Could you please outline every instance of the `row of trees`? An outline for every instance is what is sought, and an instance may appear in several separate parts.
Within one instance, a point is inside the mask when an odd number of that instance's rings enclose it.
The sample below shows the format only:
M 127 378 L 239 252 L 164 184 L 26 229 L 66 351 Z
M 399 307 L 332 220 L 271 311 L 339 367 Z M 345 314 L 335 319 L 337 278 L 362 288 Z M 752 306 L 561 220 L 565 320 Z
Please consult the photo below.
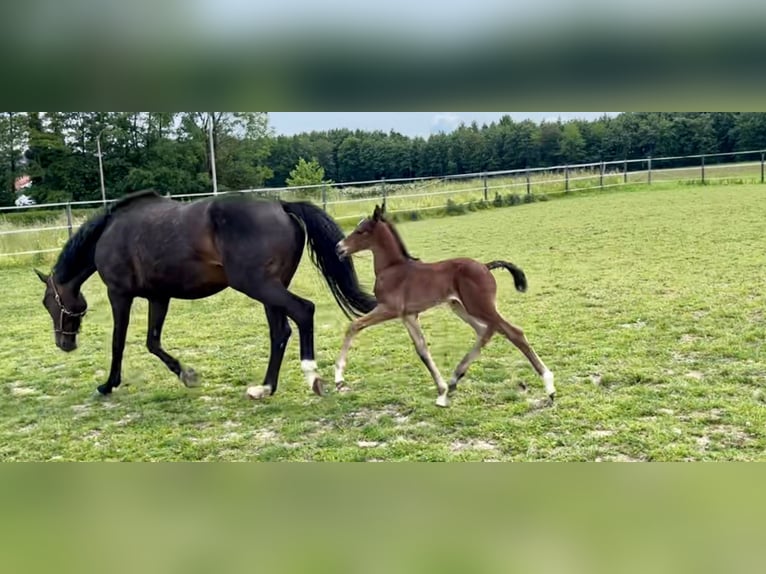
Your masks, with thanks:
M 231 189 L 262 185 L 273 176 L 268 166 L 269 150 L 268 114 L 261 112 L 227 113 L 223 112 L 39 112 L 15 113 L 5 112 L 0 119 L 0 157 L 7 158 L 2 171 L 4 186 L 0 200 L 7 204 L 14 180 L 23 172 L 32 178 L 30 194 L 39 202 L 100 199 L 99 146 L 102 154 L 107 197 L 118 197 L 130 191 L 152 187 L 164 192 L 191 193 L 210 191 L 212 185 L 210 149 L 208 142 L 211 123 L 219 186 Z
M 315 158 L 324 168 L 328 177 L 336 181 L 370 180 L 381 178 L 430 176 L 617 160 L 727 152 L 766 148 L 766 113 L 638 113 L 630 112 L 589 121 L 579 120 L 536 123 L 529 121 L 516 122 L 508 116 L 488 125 L 463 125 L 448 134 L 436 134 L 426 138 L 409 138 L 396 133 L 368 132 L 337 130 L 276 137 L 273 142 L 269 165 L 274 172 L 273 183 L 281 186 L 300 157 Z
M 515 121 L 507 116 L 488 125 L 462 125 L 451 133 L 412 138 L 396 133 L 354 131 L 343 129 L 276 137 L 269 127 L 266 112 L 4 112 L 0 117 L 0 173 L 2 177 L 1 204 L 10 204 L 14 198 L 14 180 L 23 173 L 32 178 L 31 195 L 39 202 L 101 198 L 97 149 L 101 146 L 107 197 L 117 197 L 129 191 L 150 187 L 173 193 L 208 192 L 212 186 L 208 131 L 212 127 L 219 190 L 310 183 L 313 176 L 339 182 L 371 179 L 441 175 L 637 158 L 671 156 L 766 148 L 766 114 L 743 112 L 644 113 L 630 112 L 589 121 L 547 122 Z

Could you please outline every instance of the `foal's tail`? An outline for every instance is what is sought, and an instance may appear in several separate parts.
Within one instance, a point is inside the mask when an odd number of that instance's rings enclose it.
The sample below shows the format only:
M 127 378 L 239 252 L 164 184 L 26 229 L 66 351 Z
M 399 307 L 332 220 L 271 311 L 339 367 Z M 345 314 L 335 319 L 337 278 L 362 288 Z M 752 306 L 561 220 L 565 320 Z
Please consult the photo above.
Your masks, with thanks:
M 341 309 L 349 318 L 361 316 L 373 310 L 377 303 L 373 296 L 364 292 L 360 286 L 352 260 L 348 258 L 341 261 L 336 252 L 336 246 L 345 236 L 336 222 L 320 208 L 309 202 L 291 202 L 281 201 L 281 205 L 286 212 L 296 217 L 304 226 L 308 240 L 309 251 L 313 263 L 322 273 L 333 295 Z
M 527 290 L 527 281 L 524 272 L 520 268 L 509 262 L 498 260 L 486 264 L 486 267 L 490 270 L 500 268 L 504 268 L 512 274 L 517 291 L 524 292 Z

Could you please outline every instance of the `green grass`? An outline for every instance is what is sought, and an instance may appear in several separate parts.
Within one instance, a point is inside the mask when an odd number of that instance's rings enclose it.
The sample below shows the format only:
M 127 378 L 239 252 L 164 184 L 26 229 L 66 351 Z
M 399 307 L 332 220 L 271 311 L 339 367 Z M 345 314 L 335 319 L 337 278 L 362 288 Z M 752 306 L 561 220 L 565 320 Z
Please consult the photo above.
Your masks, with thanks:
M 400 323 L 392 322 L 362 333 L 353 346 L 345 376 L 353 391 L 320 399 L 311 394 L 300 374 L 296 336 L 290 341 L 277 396 L 255 403 L 243 396 L 247 385 L 260 382 L 267 362 L 268 332 L 260 305 L 233 291 L 195 302 L 173 301 L 165 331 L 164 346 L 203 377 L 203 387 L 188 391 L 145 349 L 146 303 L 135 304 L 123 369 L 123 386 L 108 400 L 91 396 L 108 371 L 111 317 L 103 285 L 94 277 L 83 288 L 90 305 L 77 352 L 67 355 L 54 348 L 50 319 L 40 303 L 43 288 L 29 266 L 0 269 L 2 336 L 0 351 L 0 460 L 415 460 L 426 461 L 763 460 L 766 447 L 766 358 L 762 347 L 766 334 L 764 250 L 766 234 L 764 186 L 684 186 L 573 196 L 568 199 L 399 225 L 411 252 L 427 261 L 465 254 L 485 261 L 503 257 L 523 267 L 530 282 L 528 294 L 515 293 L 510 276 L 497 271 L 499 310 L 523 328 L 534 348 L 555 374 L 559 397 L 554 407 L 542 406 L 543 387 L 519 352 L 497 336 L 475 363 L 447 410 L 435 407 L 435 389 Z M 293 289 L 317 302 L 316 341 L 320 371 L 330 381 L 346 322 L 319 276 L 305 257 Z M 421 318 L 435 360 L 446 377 L 473 342 L 473 332 L 445 309 L 435 309 Z M 356 259 L 364 283 L 372 283 L 371 259 L 366 255 Z M 527 394 L 517 390 L 520 381 L 530 386 Z

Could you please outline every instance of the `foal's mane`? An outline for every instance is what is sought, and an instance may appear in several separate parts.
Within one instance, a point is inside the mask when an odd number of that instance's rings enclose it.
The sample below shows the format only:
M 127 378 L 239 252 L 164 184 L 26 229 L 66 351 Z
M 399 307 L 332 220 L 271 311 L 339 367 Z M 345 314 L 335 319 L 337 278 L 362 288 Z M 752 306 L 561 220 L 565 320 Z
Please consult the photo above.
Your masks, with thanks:
M 89 218 L 65 244 L 53 268 L 53 274 L 59 285 L 70 281 L 92 264 L 96 244 L 105 229 L 108 222 L 116 213 L 138 200 L 152 198 L 162 198 L 155 190 L 147 189 L 130 194 L 109 205 L 102 211 Z
M 414 261 L 418 261 L 420 259 L 411 255 L 408 251 L 405 245 L 393 223 L 383 216 L 381 216 L 380 221 L 386 224 L 386 225 L 391 232 L 406 259 Z

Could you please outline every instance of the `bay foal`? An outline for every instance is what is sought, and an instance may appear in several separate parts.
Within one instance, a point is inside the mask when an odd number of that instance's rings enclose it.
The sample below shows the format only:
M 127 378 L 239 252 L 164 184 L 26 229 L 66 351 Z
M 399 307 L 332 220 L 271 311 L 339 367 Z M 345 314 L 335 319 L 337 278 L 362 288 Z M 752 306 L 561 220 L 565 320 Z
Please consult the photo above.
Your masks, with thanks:
M 543 381 L 546 392 L 552 402 L 555 396 L 554 377 L 529 344 L 522 330 L 506 321 L 498 312 L 495 305 L 497 286 L 490 270 L 504 268 L 512 274 L 516 289 L 521 292 L 526 291 L 527 285 L 523 271 L 511 263 L 500 261 L 483 264 L 470 258 L 455 258 L 433 263 L 421 262 L 410 255 L 392 224 L 387 221 L 380 207 L 376 206 L 372 217 L 362 221 L 352 233 L 338 243 L 337 250 L 340 257 L 347 257 L 364 250 L 373 251 L 375 279 L 374 292 L 378 305 L 369 313 L 353 321 L 349 326 L 335 370 L 336 388 L 342 389 L 347 356 L 354 336 L 365 328 L 396 318 L 401 319 L 407 329 L 419 356 L 428 369 L 436 384 L 438 393 L 436 404 L 441 407 L 449 406 L 448 393 L 454 391 L 472 363 L 496 332 L 500 332 L 524 354 Z M 449 304 L 452 311 L 473 328 L 477 336 L 476 344 L 458 364 L 447 385 L 443 379 L 430 354 L 418 320 L 418 314 L 445 302 Z

